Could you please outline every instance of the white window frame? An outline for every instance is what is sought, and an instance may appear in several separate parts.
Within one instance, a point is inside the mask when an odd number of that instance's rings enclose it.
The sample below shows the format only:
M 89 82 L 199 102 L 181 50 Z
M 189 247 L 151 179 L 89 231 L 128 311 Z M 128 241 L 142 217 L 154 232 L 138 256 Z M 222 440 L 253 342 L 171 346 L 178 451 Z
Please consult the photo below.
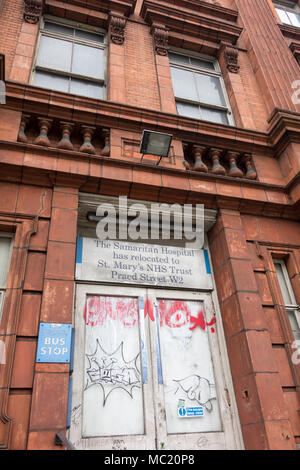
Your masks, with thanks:
M 168 51 L 171 53 L 175 53 L 181 55 L 186 56 L 208 62 L 212 64 L 215 70 L 210 70 L 203 68 L 199 68 L 195 66 L 189 65 L 181 64 L 174 62 L 169 57 L 170 68 L 172 67 L 177 68 L 191 72 L 198 73 L 210 76 L 213 76 L 219 79 L 222 91 L 226 106 L 214 105 L 205 102 L 186 99 L 180 97 L 177 98 L 174 92 L 175 103 L 180 102 L 199 106 L 201 111 L 201 106 L 211 110 L 222 111 L 227 113 L 228 125 L 234 126 L 235 123 L 228 96 L 221 69 L 218 60 L 214 57 L 178 48 L 173 47 Z M 207 121 L 210 122 L 215 122 L 213 121 Z
M 300 20 L 300 9 L 298 5 L 295 5 L 288 2 L 274 2 L 274 6 L 279 17 L 283 24 L 284 24 L 298 28 L 299 26 L 293 25 L 288 15 L 289 22 L 283 21 L 283 20 L 278 11 L 279 10 L 280 10 L 286 13 L 290 13 L 295 15 L 298 16 L 299 22 Z
M 292 304 L 286 304 L 284 301 L 287 312 L 291 312 L 294 313 L 296 322 L 297 322 L 299 334 L 300 332 L 300 305 L 298 305 L 295 296 L 290 279 L 287 269 L 285 261 L 281 259 L 273 259 L 274 266 L 277 264 L 281 266 L 282 271 L 286 287 L 292 301 Z M 280 287 L 278 276 L 277 276 L 279 287 Z M 292 333 L 294 331 L 291 324 Z M 276 271 L 276 266 L 275 269 Z M 281 292 L 281 287 L 280 290 Z M 295 340 L 297 339 L 296 337 Z
M 1 232 L 0 230 L 0 239 L 3 238 L 10 238 L 11 240 L 8 256 L 7 270 L 5 274 L 5 285 L 0 285 L 0 322 L 1 324 L 2 317 L 2 313 L 4 302 L 6 290 L 7 280 L 10 267 L 10 263 L 12 250 L 13 246 L 13 234 L 8 232 Z
M 34 85 L 35 72 L 38 71 L 55 74 L 57 76 L 72 78 L 76 78 L 101 85 L 103 88 L 103 99 L 107 99 L 107 31 L 101 28 L 88 25 L 57 17 L 50 15 L 44 15 L 41 21 L 38 40 L 37 42 L 33 64 L 30 81 L 30 84 Z M 42 67 L 37 65 L 37 60 L 42 36 L 45 36 L 57 39 L 67 40 L 73 43 L 80 44 L 103 50 L 104 52 L 104 79 L 97 79 L 70 72 L 65 72 L 47 67 Z M 60 33 L 44 29 L 45 22 L 56 24 L 58 25 L 67 26 L 84 31 L 98 34 L 103 36 L 103 43 L 97 43 L 87 39 L 77 38 Z M 87 95 L 82 95 L 76 94 L 76 96 L 85 96 Z M 72 94 L 70 91 L 64 93 Z

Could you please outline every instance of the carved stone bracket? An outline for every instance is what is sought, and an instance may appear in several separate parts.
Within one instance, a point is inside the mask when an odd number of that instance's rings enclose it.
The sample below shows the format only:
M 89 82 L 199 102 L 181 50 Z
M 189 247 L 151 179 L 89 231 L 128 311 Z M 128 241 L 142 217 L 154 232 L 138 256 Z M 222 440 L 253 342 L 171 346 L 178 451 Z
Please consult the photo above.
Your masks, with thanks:
M 232 73 L 238 73 L 240 69 L 240 67 L 238 63 L 238 59 L 239 53 L 238 49 L 234 47 L 226 45 L 221 46 L 220 54 L 224 54 L 224 58 L 228 71 Z
M 42 12 L 42 0 L 24 0 L 24 16 L 23 14 L 24 19 L 27 23 L 34 24 L 38 23 L 39 20 Z
M 168 49 L 169 31 L 163 26 L 153 24 L 150 31 L 153 37 L 155 50 L 158 55 L 166 56 L 168 53 Z
M 125 37 L 125 28 L 127 19 L 125 17 L 115 14 L 111 14 L 110 17 L 110 38 L 113 43 L 118 45 L 122 45 L 124 43 Z

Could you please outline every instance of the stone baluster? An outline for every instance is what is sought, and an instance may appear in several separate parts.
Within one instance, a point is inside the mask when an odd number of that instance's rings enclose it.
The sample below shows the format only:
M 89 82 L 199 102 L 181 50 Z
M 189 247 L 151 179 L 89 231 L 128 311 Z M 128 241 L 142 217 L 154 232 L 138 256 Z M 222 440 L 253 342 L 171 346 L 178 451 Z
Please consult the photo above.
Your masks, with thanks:
M 38 125 L 40 130 L 40 134 L 36 138 L 33 143 L 39 145 L 46 146 L 50 146 L 50 142 L 48 136 L 48 132 L 50 131 L 52 124 L 53 120 L 51 119 L 42 118 L 38 118 Z
M 93 135 L 95 131 L 95 127 L 87 126 L 83 125 L 81 126 L 81 130 L 83 137 L 84 141 L 79 150 L 83 152 L 91 154 L 95 154 L 96 152 L 94 147 L 91 142 Z
M 237 177 L 243 177 L 243 173 L 237 166 L 237 160 L 240 154 L 239 153 L 239 152 L 232 151 L 228 151 L 227 153 L 227 157 L 230 167 L 228 174 L 228 176 Z
M 249 179 L 253 180 L 257 179 L 257 173 L 254 169 L 252 163 L 252 155 L 250 154 L 245 154 L 244 157 L 243 157 L 246 168 L 246 178 Z
M 30 119 L 30 116 L 28 115 L 22 115 L 20 125 L 17 141 L 24 143 L 27 143 L 27 137 L 25 133 L 26 126 L 27 126 Z
M 210 151 L 210 157 L 212 161 L 213 167 L 212 165 L 212 170 L 211 170 L 213 174 L 221 175 L 225 175 L 226 174 L 226 170 L 225 169 L 220 163 L 220 158 L 223 152 L 222 151 L 222 150 L 214 148 L 211 148 Z
M 61 149 L 68 150 L 73 150 L 73 145 L 70 139 L 70 136 L 74 128 L 74 124 L 70 122 L 62 121 L 60 123 L 60 127 L 62 135 L 61 139 L 58 144 L 57 147 Z
M 104 156 L 109 156 L 110 154 L 110 130 L 108 129 L 102 129 L 102 134 L 104 138 L 104 146 L 102 150 L 101 151 L 101 155 Z
M 208 168 L 207 167 L 202 160 L 202 157 L 206 149 L 206 147 L 202 146 L 193 146 L 193 153 L 195 164 L 194 162 L 193 170 L 207 173 L 208 172 Z

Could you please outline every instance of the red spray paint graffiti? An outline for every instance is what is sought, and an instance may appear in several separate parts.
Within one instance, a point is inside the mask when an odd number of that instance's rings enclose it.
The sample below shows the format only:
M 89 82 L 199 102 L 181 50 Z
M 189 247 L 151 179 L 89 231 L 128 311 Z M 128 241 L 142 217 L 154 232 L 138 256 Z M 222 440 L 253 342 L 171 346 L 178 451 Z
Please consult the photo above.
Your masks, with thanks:
M 202 310 L 199 310 L 196 317 L 192 315 L 188 306 L 187 303 L 181 300 L 168 302 L 170 301 L 161 300 L 159 303 L 160 323 L 160 326 L 166 325 L 172 328 L 179 328 L 186 325 L 192 325 L 188 328 L 192 331 L 199 326 L 204 332 L 207 326 L 211 327 L 211 332 L 214 332 L 216 330 L 211 326 L 216 323 L 216 319 L 214 318 L 208 323 L 206 323 L 204 313 Z
M 166 304 L 164 300 L 159 302 L 160 321 L 161 327 L 164 323 L 168 326 L 172 328 L 179 328 L 189 323 L 191 314 L 189 308 L 185 302 L 180 300 L 176 301 L 172 301 L 170 306 L 167 308 Z
M 125 326 L 134 326 L 138 320 L 138 305 L 136 299 L 128 298 L 120 298 L 96 296 L 88 296 L 87 299 L 84 310 L 84 318 L 86 325 L 94 326 L 99 325 L 103 325 L 108 317 L 114 320 L 119 320 Z
M 214 333 L 215 331 L 215 329 L 211 326 L 214 325 L 216 323 L 216 319 L 214 318 L 208 323 L 206 323 L 204 317 L 204 313 L 200 310 L 197 317 L 191 317 L 191 322 L 193 322 L 193 326 L 190 327 L 190 330 L 194 330 L 195 328 L 199 326 L 202 330 L 205 330 L 206 325 L 207 326 L 211 327 L 211 332 Z
M 146 299 L 144 303 L 144 317 L 146 317 L 148 315 L 150 317 L 151 321 L 154 321 L 154 315 L 152 302 L 148 299 Z
M 103 325 L 108 317 L 115 321 L 119 321 L 125 326 L 134 326 L 138 320 L 138 303 L 136 298 L 93 296 L 88 296 L 85 306 L 84 313 L 84 319 L 86 324 L 92 326 Z M 213 325 L 217 322 L 214 317 L 210 322 L 206 323 L 203 310 L 199 310 L 196 317 L 192 315 L 190 310 L 186 302 L 181 300 L 167 301 L 169 300 L 159 300 L 159 306 L 160 326 L 166 325 L 171 328 L 179 328 L 187 325 L 191 331 L 199 327 L 205 332 L 206 326 L 211 327 L 211 332 L 215 331 Z M 148 315 L 151 321 L 155 321 L 152 302 L 147 298 L 144 303 L 144 317 Z

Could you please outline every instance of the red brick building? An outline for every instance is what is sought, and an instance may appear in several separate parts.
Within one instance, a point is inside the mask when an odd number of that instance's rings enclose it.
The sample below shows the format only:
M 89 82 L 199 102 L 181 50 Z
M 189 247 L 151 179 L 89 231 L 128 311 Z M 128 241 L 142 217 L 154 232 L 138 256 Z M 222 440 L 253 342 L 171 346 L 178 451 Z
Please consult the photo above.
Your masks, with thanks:
M 55 437 L 60 432 L 78 449 L 274 449 L 295 450 L 300 444 L 299 364 L 300 316 L 300 1 L 242 0 L 65 0 L 0 0 L 0 40 L 2 93 L 0 103 L 0 348 L 0 447 L 4 449 L 62 449 Z M 203 286 L 197 276 L 181 287 L 135 280 L 133 263 L 126 269 L 132 280 L 104 279 L 99 260 L 97 275 L 75 273 L 76 261 L 85 269 L 85 257 L 78 246 L 96 238 L 96 208 L 105 201 L 116 206 L 118 196 L 127 196 L 130 203 L 205 204 L 205 276 L 210 276 L 212 287 Z M 37 360 L 42 325 L 72 325 L 75 332 L 74 363 Z M 157 157 L 140 153 L 140 143 L 144 129 L 173 135 L 169 155 L 157 165 Z M 156 262 L 161 267 L 171 253 L 183 259 L 190 252 L 163 249 L 158 241 L 153 247 L 166 255 Z M 192 408 L 204 414 L 192 419 L 181 417 Z M 115 250 L 140 250 L 134 243 L 115 246 Z

